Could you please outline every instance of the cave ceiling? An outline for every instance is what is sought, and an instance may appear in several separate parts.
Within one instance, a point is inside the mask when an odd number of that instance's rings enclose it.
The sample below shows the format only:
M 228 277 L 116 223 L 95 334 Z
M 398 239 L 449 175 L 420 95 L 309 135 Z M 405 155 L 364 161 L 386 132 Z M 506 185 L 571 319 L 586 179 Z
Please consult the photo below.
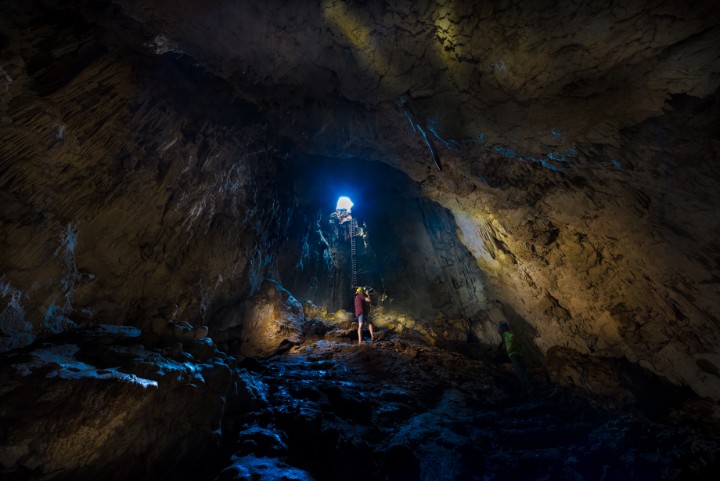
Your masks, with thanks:
M 604 149 L 594 161 L 617 167 L 622 151 L 621 132 L 665 113 L 673 96 L 684 95 L 699 99 L 714 95 L 719 83 L 720 7 L 717 2 L 509 1 L 388 1 L 352 2 L 321 0 L 248 2 L 156 1 L 119 0 L 115 2 L 86 2 L 71 6 L 58 2 L 42 2 L 53 14 L 82 17 L 95 26 L 95 48 L 179 58 L 218 78 L 236 97 L 256 105 L 282 131 L 308 152 L 377 159 L 399 167 L 418 181 L 426 178 L 459 155 L 466 158 L 490 155 L 537 164 L 551 170 L 587 166 L 587 154 Z M 7 8 L 21 11 L 23 1 Z
M 142 1 L 120 0 L 123 13 L 144 26 L 145 46 L 157 53 L 182 52 L 232 84 L 240 95 L 251 98 L 282 117 L 281 123 L 295 137 L 313 140 L 309 148 L 341 155 L 372 154 L 392 163 L 405 162 L 396 153 L 411 151 L 416 159 L 434 164 L 424 137 L 428 137 L 437 156 L 470 143 L 481 144 L 507 158 L 523 157 L 546 161 L 551 166 L 577 160 L 577 148 L 593 144 L 618 145 L 618 131 L 661 114 L 671 96 L 681 94 L 702 98 L 716 92 L 720 67 L 716 45 L 720 42 L 718 2 L 606 2 L 501 1 L 341 2 L 337 1 L 265 2 Z

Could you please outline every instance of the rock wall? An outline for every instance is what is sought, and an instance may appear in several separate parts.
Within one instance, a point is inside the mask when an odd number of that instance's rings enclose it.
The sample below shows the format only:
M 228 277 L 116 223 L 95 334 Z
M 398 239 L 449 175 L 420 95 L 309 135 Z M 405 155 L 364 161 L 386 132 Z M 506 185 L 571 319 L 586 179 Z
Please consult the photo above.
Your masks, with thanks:
M 204 323 L 216 309 L 256 291 L 274 263 L 273 243 L 284 217 L 274 200 L 272 179 L 276 157 L 264 125 L 253 107 L 234 99 L 225 83 L 196 69 L 191 60 L 177 56 L 133 55 L 113 44 L 97 26 L 58 11 L 49 21 L 9 15 L 3 22 L 2 71 L 7 78 L 0 94 L 0 166 L 1 184 L 0 291 L 2 305 L 0 346 L 3 350 L 27 344 L 39 334 L 52 334 L 78 324 L 98 322 L 145 324 L 154 316 Z
M 472 157 L 474 175 L 468 176 L 468 157 L 447 158 L 447 173 L 424 182 L 425 192 L 452 210 L 459 226 L 459 234 L 488 276 L 489 289 L 503 304 L 512 326 L 533 340 L 542 353 L 554 346 L 568 347 L 586 355 L 625 358 L 673 382 L 691 386 L 700 396 L 720 397 L 719 325 L 717 235 L 720 224 L 715 214 L 720 203 L 717 169 L 718 123 L 701 119 L 699 112 L 717 119 L 717 98 L 701 101 L 683 97 L 674 99 L 667 114 L 622 131 L 616 146 L 584 146 L 566 167 L 555 171 L 518 159 Z

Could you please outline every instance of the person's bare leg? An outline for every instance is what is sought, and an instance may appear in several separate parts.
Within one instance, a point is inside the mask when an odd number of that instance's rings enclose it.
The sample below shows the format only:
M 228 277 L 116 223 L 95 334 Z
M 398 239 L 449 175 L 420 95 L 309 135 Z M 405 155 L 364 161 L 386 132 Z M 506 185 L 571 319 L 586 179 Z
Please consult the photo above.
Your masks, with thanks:
M 371 340 L 375 340 L 374 339 L 373 324 L 369 324 L 369 329 L 371 337 Z
M 358 344 L 361 344 L 362 342 L 362 323 L 359 323 L 358 330 Z

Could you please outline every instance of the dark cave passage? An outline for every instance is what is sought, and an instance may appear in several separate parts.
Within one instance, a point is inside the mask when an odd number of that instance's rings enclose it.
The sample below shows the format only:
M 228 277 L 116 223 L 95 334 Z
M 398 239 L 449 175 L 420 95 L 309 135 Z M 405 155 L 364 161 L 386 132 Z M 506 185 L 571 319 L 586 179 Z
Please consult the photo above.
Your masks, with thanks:
M 0 3 L 0 477 L 4 480 L 331 481 L 714 480 L 720 467 L 720 46 L 720 7 L 717 2 L 535 2 L 426 0 L 209 2 L 198 0 L 5 0 Z M 339 196 L 352 198 L 352 211 L 336 211 Z

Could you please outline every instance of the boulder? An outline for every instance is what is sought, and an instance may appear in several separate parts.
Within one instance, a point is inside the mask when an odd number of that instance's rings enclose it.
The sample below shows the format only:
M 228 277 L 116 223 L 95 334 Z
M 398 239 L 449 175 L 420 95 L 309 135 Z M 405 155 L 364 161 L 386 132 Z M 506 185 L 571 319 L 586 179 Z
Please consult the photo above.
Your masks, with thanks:
M 224 328 L 213 335 L 217 340 L 233 347 L 242 356 L 269 357 L 302 342 L 304 317 L 303 306 L 285 289 L 277 282 L 266 280 L 261 286 L 258 293 L 249 299 L 240 310 L 230 315 L 220 323 Z

